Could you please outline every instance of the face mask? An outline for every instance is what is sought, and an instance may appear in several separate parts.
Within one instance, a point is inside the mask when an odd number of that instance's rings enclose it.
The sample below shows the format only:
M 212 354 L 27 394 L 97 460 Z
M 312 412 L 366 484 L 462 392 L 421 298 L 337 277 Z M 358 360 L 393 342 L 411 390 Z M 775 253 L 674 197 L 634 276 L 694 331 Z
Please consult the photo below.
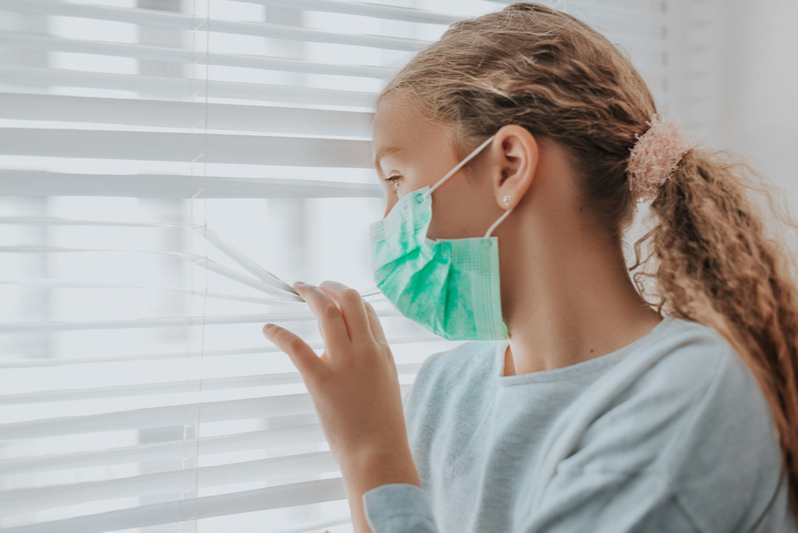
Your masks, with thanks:
M 508 331 L 502 319 L 499 276 L 498 238 L 489 236 L 510 212 L 511 208 L 491 226 L 483 238 L 444 239 L 436 241 L 426 238 L 432 215 L 432 193 L 488 145 L 494 136 L 483 143 L 431 188 L 425 187 L 406 194 L 396 204 L 386 218 L 371 225 L 373 267 L 377 286 L 402 314 L 436 334 L 450 340 L 502 340 L 507 338 Z

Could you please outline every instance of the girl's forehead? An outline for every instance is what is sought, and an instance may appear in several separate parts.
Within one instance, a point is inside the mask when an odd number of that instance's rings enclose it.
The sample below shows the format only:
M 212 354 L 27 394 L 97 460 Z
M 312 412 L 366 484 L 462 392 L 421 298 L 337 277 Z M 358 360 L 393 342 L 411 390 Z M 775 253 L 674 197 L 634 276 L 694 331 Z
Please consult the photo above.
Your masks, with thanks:
M 416 149 L 423 147 L 438 138 L 448 138 L 449 131 L 445 125 L 436 123 L 426 119 L 420 112 L 418 107 L 408 102 L 406 97 L 390 96 L 381 100 L 377 108 L 373 121 L 373 151 L 376 158 L 387 153 Z
M 378 106 L 373 121 L 373 135 L 390 135 L 395 134 L 400 135 L 424 129 L 426 121 L 423 120 L 415 106 L 410 105 L 406 98 L 390 96 L 382 100 Z M 428 127 L 433 126 L 427 123 Z

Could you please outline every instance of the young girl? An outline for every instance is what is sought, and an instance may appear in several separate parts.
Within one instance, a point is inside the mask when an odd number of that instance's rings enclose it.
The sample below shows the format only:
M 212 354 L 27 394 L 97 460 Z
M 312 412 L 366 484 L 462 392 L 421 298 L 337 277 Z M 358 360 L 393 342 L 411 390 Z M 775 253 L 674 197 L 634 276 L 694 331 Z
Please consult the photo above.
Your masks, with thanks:
M 659 117 L 648 89 L 627 58 L 598 33 L 571 16 L 537 4 L 516 4 L 496 13 L 454 24 L 440 40 L 422 51 L 384 88 L 373 123 L 376 167 L 387 194 L 386 218 L 373 227 L 373 251 L 377 284 L 400 311 L 448 339 L 478 340 L 426 359 L 403 406 L 392 356 L 373 308 L 353 290 L 335 282 L 295 286 L 319 320 L 326 350 L 320 358 L 294 333 L 267 323 L 264 334 L 290 356 L 306 383 L 332 451 L 342 471 L 356 531 L 395 532 L 663 532 L 796 531 L 797 443 L 797 290 L 785 255 L 765 235 L 763 223 L 746 197 L 741 167 L 692 145 L 675 125 Z M 658 305 L 649 305 L 635 288 L 625 263 L 621 237 L 632 218 L 637 200 L 649 202 L 658 224 L 647 237 L 657 269 Z

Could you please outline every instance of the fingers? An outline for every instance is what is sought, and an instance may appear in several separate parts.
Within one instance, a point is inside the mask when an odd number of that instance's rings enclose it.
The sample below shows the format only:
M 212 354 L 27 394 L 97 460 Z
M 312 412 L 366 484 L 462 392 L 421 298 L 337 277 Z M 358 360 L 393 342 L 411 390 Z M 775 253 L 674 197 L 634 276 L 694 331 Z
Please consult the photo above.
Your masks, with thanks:
M 300 337 L 289 331 L 273 324 L 266 324 L 263 328 L 263 333 L 267 339 L 274 343 L 278 348 L 288 355 L 295 366 L 306 381 L 307 376 L 313 376 L 318 369 L 320 362 L 319 358 L 309 345 L 304 342 Z
M 343 313 L 327 294 L 317 287 L 299 282 L 293 286 L 308 304 L 318 321 L 326 348 L 345 348 L 349 345 L 350 339 L 344 319 Z
M 367 316 L 372 334 L 375 340 L 388 345 L 388 341 L 386 338 L 377 314 L 372 305 L 365 301 L 364 304 L 366 310 Z
M 359 293 L 355 290 L 335 281 L 325 281 L 318 287 L 337 303 L 342 312 L 345 324 L 351 341 L 374 340 L 367 315 L 365 303 Z

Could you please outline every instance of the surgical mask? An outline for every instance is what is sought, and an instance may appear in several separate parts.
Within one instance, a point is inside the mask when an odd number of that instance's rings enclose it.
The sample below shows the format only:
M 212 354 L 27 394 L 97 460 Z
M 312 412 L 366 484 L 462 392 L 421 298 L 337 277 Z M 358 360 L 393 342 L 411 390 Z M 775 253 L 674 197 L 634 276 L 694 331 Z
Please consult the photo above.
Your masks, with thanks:
M 511 213 L 510 208 L 491 226 L 483 238 L 471 238 L 430 240 L 427 235 L 432 216 L 432 193 L 479 153 L 492 141 L 494 137 L 485 141 L 432 187 L 424 187 L 404 195 L 385 218 L 371 226 L 371 241 L 374 275 L 377 286 L 402 314 L 434 333 L 450 340 L 501 340 L 507 338 L 508 331 L 502 319 L 499 270 L 498 239 L 490 234 Z

